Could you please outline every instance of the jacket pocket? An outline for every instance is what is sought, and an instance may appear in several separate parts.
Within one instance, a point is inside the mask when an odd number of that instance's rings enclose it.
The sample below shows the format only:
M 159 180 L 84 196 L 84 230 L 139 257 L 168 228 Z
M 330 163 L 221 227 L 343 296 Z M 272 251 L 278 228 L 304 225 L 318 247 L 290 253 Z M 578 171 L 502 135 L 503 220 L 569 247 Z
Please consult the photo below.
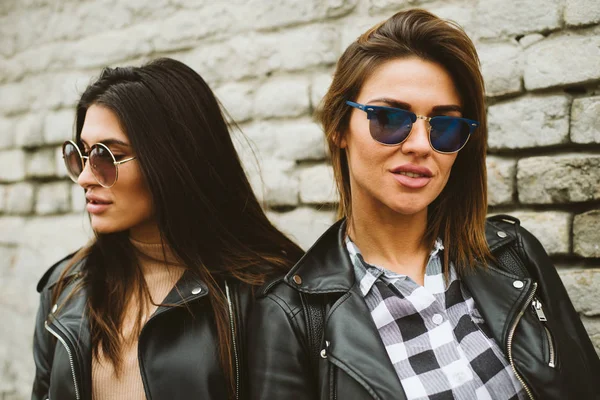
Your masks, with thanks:
M 547 324 L 547 318 L 543 308 L 543 305 L 539 299 L 536 296 L 531 303 L 534 312 L 541 326 L 541 329 L 544 342 L 547 346 L 547 355 L 546 359 L 548 366 L 552 368 L 556 368 L 557 359 L 556 354 L 556 347 L 554 339 L 550 329 Z
M 337 400 L 337 368 L 332 363 L 328 363 L 329 387 L 329 400 Z

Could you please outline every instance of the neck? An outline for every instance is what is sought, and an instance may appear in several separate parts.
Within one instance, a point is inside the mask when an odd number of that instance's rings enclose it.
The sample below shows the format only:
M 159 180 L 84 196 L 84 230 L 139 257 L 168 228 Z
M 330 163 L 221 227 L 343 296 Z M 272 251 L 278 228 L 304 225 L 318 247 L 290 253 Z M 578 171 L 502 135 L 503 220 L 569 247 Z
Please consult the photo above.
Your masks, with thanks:
M 156 223 L 152 221 L 147 221 L 129 229 L 129 235 L 130 238 L 139 242 L 156 244 L 161 243 L 161 238 L 160 231 Z
M 408 215 L 400 214 L 380 204 L 369 207 L 356 206 L 353 201 L 352 218 L 348 222 L 348 233 L 354 243 L 358 246 L 365 261 L 371 264 L 383 267 L 392 271 L 409 276 L 418 283 L 422 285 L 427 261 L 431 249 L 427 248 L 423 241 L 427 225 L 427 208 L 416 214 Z

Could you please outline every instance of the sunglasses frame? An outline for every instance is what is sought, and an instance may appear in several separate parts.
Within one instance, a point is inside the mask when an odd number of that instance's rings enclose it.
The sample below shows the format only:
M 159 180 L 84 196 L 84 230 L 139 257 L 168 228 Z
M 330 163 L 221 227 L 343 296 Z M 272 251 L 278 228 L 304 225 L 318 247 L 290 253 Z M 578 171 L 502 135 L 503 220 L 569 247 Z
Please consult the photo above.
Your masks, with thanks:
M 95 147 L 103 147 L 107 151 L 111 158 L 113 164 L 115 168 L 115 179 L 113 183 L 109 185 L 102 184 L 96 175 L 93 168 L 90 166 L 91 171 L 98 184 L 105 188 L 109 188 L 113 186 L 117 183 L 118 177 L 118 166 L 122 164 L 136 159 L 136 157 L 134 156 L 121 161 L 117 161 L 114 155 L 108 146 L 102 143 L 96 143 L 91 146 L 88 155 L 83 155 L 79 147 L 76 143 L 70 140 L 64 142 L 62 147 L 63 159 L 68 172 L 69 172 L 69 176 L 73 182 L 77 183 L 78 178 L 81 174 L 85 168 L 86 163 L 89 159 L 89 155 Z M 81 165 L 81 171 L 79 175 L 75 178 L 71 176 L 70 169 L 67 164 L 67 161 L 65 155 L 65 148 L 68 144 L 72 145 L 76 150 L 79 156 Z
M 410 117 L 412 125 L 410 130 L 406 138 L 398 143 L 390 144 L 381 142 L 374 138 L 372 133 L 370 132 L 372 139 L 384 146 L 398 146 L 405 142 L 409 137 L 412 132 L 412 129 L 417 119 L 421 119 L 427 121 L 429 126 L 428 131 L 428 140 L 431 148 L 436 152 L 442 154 L 453 154 L 458 152 L 466 145 L 474 131 L 479 126 L 479 122 L 467 118 L 446 116 L 439 116 L 429 117 L 421 115 L 405 110 L 397 108 L 381 106 L 374 106 L 362 104 L 350 101 L 346 101 L 347 105 L 365 112 L 368 120 L 371 120 L 376 110 L 386 110 L 394 112 L 400 112 L 405 113 Z M 469 133 L 467 138 L 461 147 L 455 151 L 447 152 L 441 151 L 435 148 L 431 142 L 431 129 L 432 131 L 431 120 L 437 118 L 450 118 L 465 121 L 469 128 Z

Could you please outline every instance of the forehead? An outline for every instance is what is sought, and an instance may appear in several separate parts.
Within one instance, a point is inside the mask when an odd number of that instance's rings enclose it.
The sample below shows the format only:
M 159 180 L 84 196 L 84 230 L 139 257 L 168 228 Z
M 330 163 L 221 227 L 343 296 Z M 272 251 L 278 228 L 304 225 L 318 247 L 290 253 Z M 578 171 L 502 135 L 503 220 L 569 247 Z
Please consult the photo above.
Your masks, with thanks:
M 94 104 L 88 108 L 86 114 L 81 134 L 80 140 L 89 145 L 111 139 L 129 143 L 128 138 L 122 128 L 118 118 L 115 113 L 106 107 Z
M 408 57 L 387 61 L 376 68 L 366 79 L 361 89 L 359 96 L 360 100 L 367 102 L 371 99 L 384 97 L 391 98 L 417 106 L 429 106 L 453 104 L 462 105 L 458 91 L 450 74 L 439 64 L 416 57 Z

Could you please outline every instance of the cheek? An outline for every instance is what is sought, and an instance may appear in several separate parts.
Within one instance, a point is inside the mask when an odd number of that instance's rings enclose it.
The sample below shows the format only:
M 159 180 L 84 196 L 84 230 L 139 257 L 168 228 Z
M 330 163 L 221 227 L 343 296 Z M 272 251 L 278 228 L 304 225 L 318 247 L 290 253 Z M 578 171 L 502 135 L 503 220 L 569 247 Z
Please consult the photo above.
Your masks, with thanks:
M 457 157 L 455 153 L 454 155 L 440 155 L 441 158 L 438 160 L 438 164 L 441 174 L 443 177 L 443 185 L 445 186 L 449 178 L 454 164 Z
M 139 171 L 134 171 L 135 173 L 125 175 L 125 172 L 122 176 L 124 180 L 118 179 L 120 184 L 114 194 L 117 202 L 120 203 L 119 206 L 120 211 L 126 213 L 130 213 L 130 217 L 137 220 L 148 218 L 152 213 L 152 206 L 151 193 Z

